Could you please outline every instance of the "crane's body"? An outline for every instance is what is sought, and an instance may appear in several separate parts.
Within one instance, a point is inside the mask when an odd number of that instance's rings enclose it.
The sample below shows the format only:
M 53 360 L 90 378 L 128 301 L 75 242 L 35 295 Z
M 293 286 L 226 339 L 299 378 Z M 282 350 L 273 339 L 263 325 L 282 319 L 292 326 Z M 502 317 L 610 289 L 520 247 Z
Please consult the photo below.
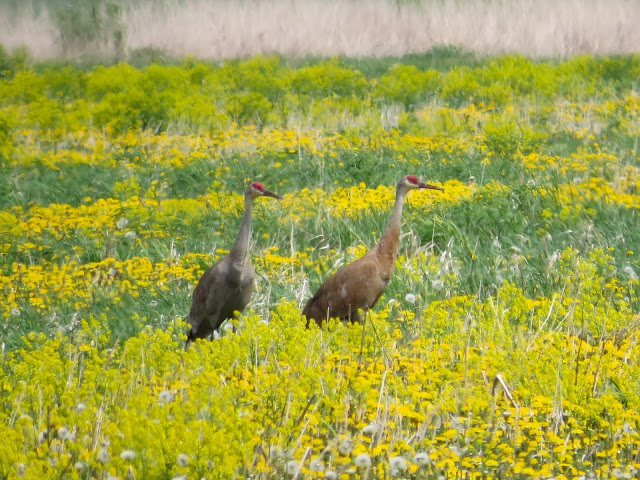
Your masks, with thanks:
M 193 341 L 199 338 L 206 338 L 219 328 L 224 321 L 233 317 L 235 311 L 243 311 L 249 302 L 254 289 L 255 270 L 251 262 L 249 247 L 251 232 L 251 226 L 252 208 L 254 199 L 260 196 L 266 196 L 277 198 L 281 197 L 265 189 L 261 183 L 254 182 L 247 189 L 245 193 L 245 208 L 240 229 L 236 240 L 229 253 L 205 272 L 200 279 L 193 293 L 192 304 L 186 321 L 192 326 L 187 334 L 186 348 Z
M 345 266 L 327 279 L 308 302 L 302 312 L 307 320 L 307 328 L 312 320 L 319 325 L 330 318 L 338 318 L 344 321 L 361 322 L 362 318 L 358 311 L 360 309 L 366 311 L 373 307 L 386 288 L 393 273 L 397 254 L 404 198 L 408 191 L 419 188 L 442 190 L 442 188 L 419 181 L 417 177 L 409 175 L 401 179 L 397 186 L 395 202 L 390 220 L 379 242 L 368 252 L 364 256 Z

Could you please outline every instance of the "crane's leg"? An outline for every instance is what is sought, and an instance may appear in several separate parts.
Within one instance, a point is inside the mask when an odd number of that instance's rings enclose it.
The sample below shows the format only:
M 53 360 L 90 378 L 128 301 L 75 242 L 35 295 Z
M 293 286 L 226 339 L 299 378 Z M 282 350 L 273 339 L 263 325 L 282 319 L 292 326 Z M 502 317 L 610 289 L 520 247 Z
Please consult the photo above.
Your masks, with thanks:
M 363 353 L 365 336 L 366 328 L 366 320 L 368 316 L 369 312 L 369 309 L 366 309 L 364 317 L 360 317 L 362 318 L 361 324 L 362 322 L 362 329 L 361 344 L 359 358 L 358 370 L 360 370 L 362 364 L 363 358 Z

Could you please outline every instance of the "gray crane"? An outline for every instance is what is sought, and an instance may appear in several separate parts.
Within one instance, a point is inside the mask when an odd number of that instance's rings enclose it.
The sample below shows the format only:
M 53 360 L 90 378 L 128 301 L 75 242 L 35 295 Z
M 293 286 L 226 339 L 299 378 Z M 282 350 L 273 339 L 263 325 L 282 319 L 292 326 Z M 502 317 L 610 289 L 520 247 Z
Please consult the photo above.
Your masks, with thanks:
M 315 321 L 318 325 L 330 318 L 339 318 L 344 321 L 363 322 L 358 309 L 366 311 L 373 307 L 386 288 L 393 273 L 399 239 L 402 213 L 405 195 L 412 189 L 432 189 L 444 191 L 441 187 L 422 182 L 415 176 L 408 175 L 401 178 L 397 185 L 395 202 L 390 220 L 378 244 L 362 257 L 343 267 L 325 281 L 306 305 L 302 313 L 306 318 L 307 329 L 311 321 Z
M 281 199 L 282 197 L 265 189 L 264 185 L 258 182 L 254 182 L 249 185 L 244 194 L 245 202 L 245 208 L 238 236 L 230 252 L 205 272 L 200 279 L 193 293 L 191 308 L 186 320 L 191 326 L 187 334 L 185 349 L 197 338 L 206 338 L 219 328 L 222 323 L 233 316 L 235 311 L 242 311 L 248 303 L 254 289 L 255 270 L 251 262 L 249 247 L 253 201 L 257 198 L 263 196 Z

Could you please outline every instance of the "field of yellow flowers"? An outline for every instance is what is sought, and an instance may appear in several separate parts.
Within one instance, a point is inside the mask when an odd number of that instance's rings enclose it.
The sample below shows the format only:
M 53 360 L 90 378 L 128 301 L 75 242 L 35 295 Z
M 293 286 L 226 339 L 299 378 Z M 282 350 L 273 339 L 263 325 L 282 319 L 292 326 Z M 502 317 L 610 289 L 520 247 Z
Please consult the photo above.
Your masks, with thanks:
M 0 56 L 0 332 L 2 362 L 0 388 L 0 479 L 233 479 L 337 478 L 478 479 L 627 479 L 640 477 L 640 220 L 640 95 L 640 56 L 598 59 L 586 56 L 553 62 L 533 62 L 517 55 L 486 59 L 460 67 L 414 56 L 397 62 L 326 60 L 295 64 L 273 57 L 204 65 L 190 58 L 178 65 L 112 66 L 29 65 L 23 57 Z M 443 194 L 417 190 L 407 196 L 398 262 L 389 288 L 371 313 L 362 343 L 362 326 L 339 324 L 305 330 L 300 308 L 330 272 L 364 254 L 376 242 L 386 224 L 398 179 L 408 173 L 446 188 Z M 242 191 L 251 179 L 284 196 L 282 202 L 255 201 L 252 252 L 259 279 L 249 307 L 209 342 L 198 342 L 185 353 L 185 318 L 197 278 L 233 245 L 243 207 Z

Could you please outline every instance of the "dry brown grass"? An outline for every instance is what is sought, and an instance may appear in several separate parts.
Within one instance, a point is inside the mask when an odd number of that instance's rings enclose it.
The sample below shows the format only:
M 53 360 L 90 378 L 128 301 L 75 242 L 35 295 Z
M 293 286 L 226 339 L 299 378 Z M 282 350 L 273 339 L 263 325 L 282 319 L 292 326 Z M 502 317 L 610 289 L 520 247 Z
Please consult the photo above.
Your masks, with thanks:
M 640 30 L 637 26 L 640 15 L 640 2 L 629 0 L 426 0 L 398 7 L 389 0 L 249 0 L 245 1 L 229 0 L 170 0 L 162 6 L 148 2 L 134 2 L 123 10 L 122 21 L 126 29 L 126 51 L 147 47 L 161 49 L 174 56 L 189 54 L 202 58 L 226 58 L 275 53 L 291 56 L 316 55 L 320 56 L 343 55 L 354 57 L 400 55 L 427 51 L 437 45 L 454 45 L 482 53 L 519 52 L 528 56 L 566 56 L 584 53 L 601 54 L 640 52 Z M 8 50 L 25 44 L 36 59 L 55 58 L 62 55 L 55 26 L 45 15 L 35 16 L 32 9 L 26 8 L 13 19 L 0 11 L 0 41 Z M 67 52 L 70 57 L 81 52 Z

